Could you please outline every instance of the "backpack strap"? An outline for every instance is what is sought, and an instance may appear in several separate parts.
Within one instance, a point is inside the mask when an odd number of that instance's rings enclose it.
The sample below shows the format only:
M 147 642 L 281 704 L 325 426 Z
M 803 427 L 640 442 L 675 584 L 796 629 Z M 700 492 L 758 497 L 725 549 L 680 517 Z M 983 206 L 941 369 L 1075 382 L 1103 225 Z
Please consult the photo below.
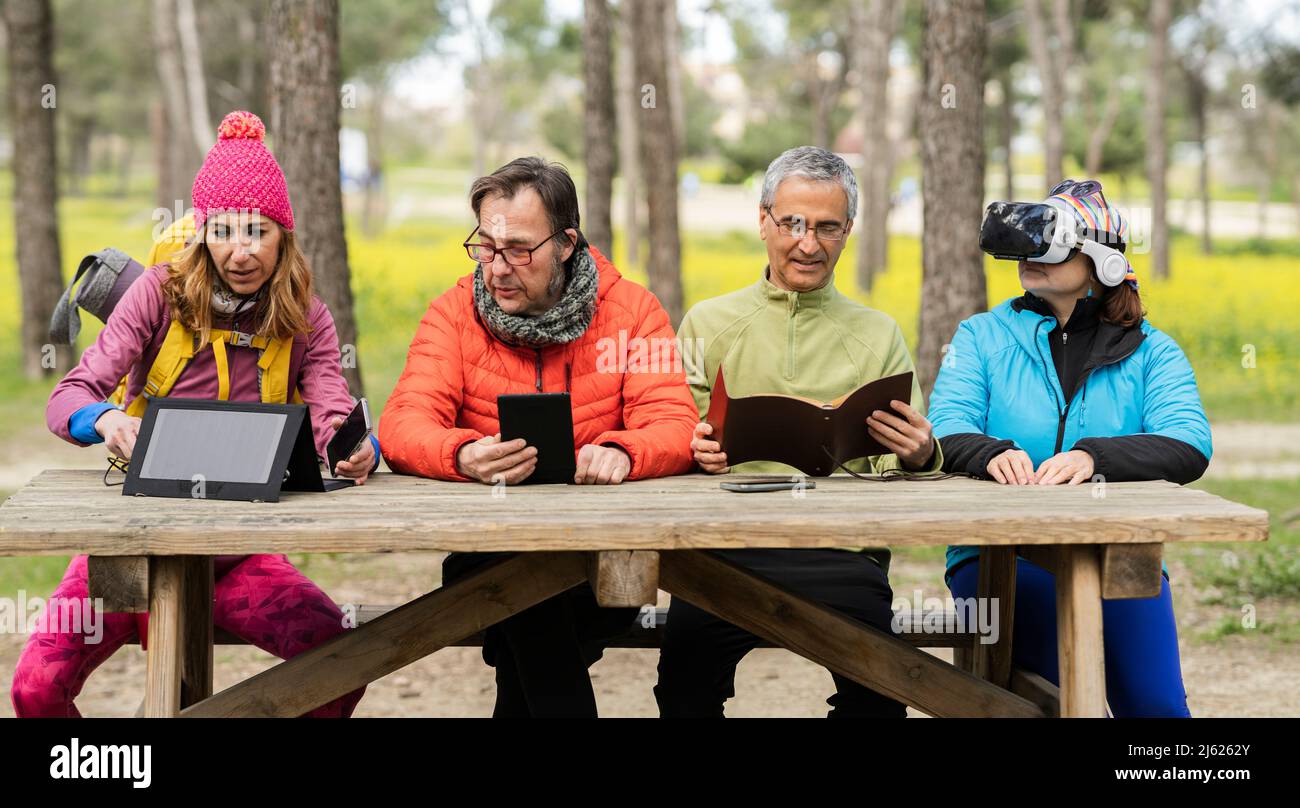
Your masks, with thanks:
M 294 352 L 292 339 L 275 339 L 234 331 L 213 329 L 209 334 L 218 378 L 218 400 L 229 400 L 230 384 L 228 345 L 258 349 L 262 352 L 258 362 L 258 382 L 261 401 L 265 403 L 285 403 L 289 401 L 289 367 Z M 143 392 L 132 401 L 127 410 L 128 414 L 142 417 L 150 399 L 168 395 L 179 377 L 197 352 L 199 336 L 173 319 L 152 365 Z M 295 384 L 293 391 L 294 403 L 303 403 Z
M 213 335 L 211 346 L 214 356 L 218 381 L 218 390 L 217 399 L 223 401 L 229 401 L 230 385 L 230 378 L 228 357 L 225 349 L 226 341 L 219 336 Z
M 167 396 L 177 380 L 194 355 L 197 345 L 197 336 L 184 327 L 178 320 L 172 320 L 162 344 L 149 371 L 147 380 L 141 393 L 132 400 L 127 410 L 128 415 L 142 417 L 150 399 Z
M 143 274 L 145 268 L 124 253 L 113 248 L 105 248 L 82 259 L 71 281 L 63 292 L 52 314 L 49 332 L 51 342 L 64 345 L 74 345 L 80 331 L 80 319 L 78 309 L 85 309 L 103 322 L 107 321 L 113 309 L 132 283 Z
M 261 400 L 265 403 L 285 403 L 289 401 L 290 389 L 289 370 L 294 351 L 292 339 L 274 339 L 268 347 L 263 351 L 258 363 L 259 371 L 259 385 L 261 393 Z
M 308 347 L 306 334 L 299 334 L 294 337 L 288 372 L 289 383 L 294 392 L 293 403 L 304 403 L 298 382 L 300 381 L 302 365 Z

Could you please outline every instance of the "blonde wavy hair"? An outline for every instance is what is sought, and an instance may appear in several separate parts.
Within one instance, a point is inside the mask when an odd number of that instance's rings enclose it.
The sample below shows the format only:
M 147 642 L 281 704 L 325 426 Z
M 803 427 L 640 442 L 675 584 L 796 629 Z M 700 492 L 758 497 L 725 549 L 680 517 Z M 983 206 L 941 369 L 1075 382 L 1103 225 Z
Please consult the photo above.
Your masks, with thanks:
M 312 274 L 308 260 L 297 245 L 295 233 L 284 229 L 280 227 L 280 240 L 275 268 L 256 307 L 254 319 L 257 335 L 285 339 L 309 332 L 308 314 L 312 298 Z M 204 240 L 205 228 L 201 228 L 194 241 L 175 256 L 167 267 L 167 276 L 162 285 L 162 291 L 173 312 L 173 318 L 200 335 L 199 349 L 209 344 L 213 320 L 211 302 L 214 288 L 222 282 L 216 264 Z

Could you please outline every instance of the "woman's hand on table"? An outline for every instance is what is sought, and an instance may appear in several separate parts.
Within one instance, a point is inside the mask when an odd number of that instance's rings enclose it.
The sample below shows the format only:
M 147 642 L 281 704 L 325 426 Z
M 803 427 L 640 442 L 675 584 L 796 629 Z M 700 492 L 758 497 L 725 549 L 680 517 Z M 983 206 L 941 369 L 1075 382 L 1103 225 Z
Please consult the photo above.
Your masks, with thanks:
M 1091 479 L 1094 473 L 1094 462 L 1091 455 L 1086 451 L 1075 449 L 1057 454 L 1045 460 L 1039 467 L 1035 475 L 1034 482 L 1040 485 L 1065 484 L 1078 484 Z

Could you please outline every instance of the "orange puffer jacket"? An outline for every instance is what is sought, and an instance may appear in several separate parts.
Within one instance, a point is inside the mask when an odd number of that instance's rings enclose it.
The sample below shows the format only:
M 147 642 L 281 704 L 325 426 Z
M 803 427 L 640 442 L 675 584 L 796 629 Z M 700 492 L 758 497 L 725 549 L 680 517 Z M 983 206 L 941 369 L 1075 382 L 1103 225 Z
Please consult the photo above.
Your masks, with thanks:
M 394 471 L 447 480 L 467 480 L 456 468 L 455 457 L 463 445 L 499 431 L 497 396 L 503 394 L 568 391 L 571 395 L 576 450 L 585 444 L 616 445 L 628 453 L 632 462 L 629 480 L 680 474 L 691 469 L 693 460 L 689 445 L 699 415 L 685 379 L 675 334 L 666 311 L 648 290 L 628 280 L 595 248 L 590 249 L 599 273 L 597 310 L 585 334 L 571 343 L 536 349 L 508 345 L 491 333 L 481 321 L 474 306 L 472 272 L 431 303 L 411 343 L 405 368 L 383 412 L 378 430 L 384 457 Z

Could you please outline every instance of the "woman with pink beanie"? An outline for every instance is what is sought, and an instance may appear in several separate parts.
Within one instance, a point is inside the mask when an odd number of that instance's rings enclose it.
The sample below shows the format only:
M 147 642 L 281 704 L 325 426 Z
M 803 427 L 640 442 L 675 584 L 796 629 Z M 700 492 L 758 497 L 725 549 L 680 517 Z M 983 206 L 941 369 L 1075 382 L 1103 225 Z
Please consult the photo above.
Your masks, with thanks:
M 196 238 L 170 262 L 152 267 L 131 285 L 80 362 L 53 390 L 47 405 L 47 424 L 58 437 L 81 446 L 103 442 L 114 455 L 129 461 L 141 420 L 105 401 L 126 374 L 126 403 L 143 395 L 154 358 L 174 326 L 197 339 L 198 349 L 164 395 L 186 398 L 266 401 L 264 377 L 272 375 L 258 361 L 270 345 L 291 345 L 287 386 L 308 406 L 319 455 L 354 404 L 340 370 L 340 348 L 330 312 L 312 292 L 312 274 L 295 238 L 293 214 L 282 169 L 262 142 L 266 129 L 253 113 L 236 111 L 225 117 L 192 189 Z M 291 658 L 346 630 L 339 607 L 281 554 L 215 558 L 214 624 L 281 658 Z M 43 626 L 28 639 L 14 674 L 11 696 L 16 716 L 79 717 L 74 701 L 91 672 L 126 642 L 146 639 L 146 615 L 100 614 L 99 632 L 59 631 L 58 605 L 75 599 L 88 608 L 87 556 L 75 556 L 48 604 Z M 374 439 L 346 461 L 338 463 L 335 472 L 362 485 L 378 463 L 379 447 Z M 364 687 L 308 713 L 312 717 L 350 717 Z

